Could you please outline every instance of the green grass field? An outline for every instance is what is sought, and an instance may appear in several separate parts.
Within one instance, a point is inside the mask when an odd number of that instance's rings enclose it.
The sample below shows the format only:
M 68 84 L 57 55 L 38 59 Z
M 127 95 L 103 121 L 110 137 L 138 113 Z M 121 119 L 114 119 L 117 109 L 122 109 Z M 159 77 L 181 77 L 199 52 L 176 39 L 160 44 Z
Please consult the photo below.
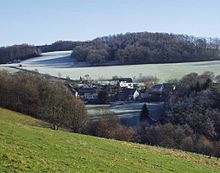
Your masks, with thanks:
M 171 173 L 204 173 L 219 173 L 220 169 L 220 162 L 215 158 L 208 159 L 208 157 L 196 154 L 188 153 L 175 150 L 163 149 L 158 147 L 154 147 L 123 142 L 76 134 L 63 131 L 54 131 L 50 129 L 48 124 L 38 120 L 4 109 L 0 109 L 0 173 L 29 172 L 33 173 L 35 172 L 42 173 L 51 172 L 55 173 L 60 172 L 66 172 L 70 173 L 79 172 L 87 173 L 94 172 L 116 172 L 133 173 L 137 172 L 146 173 L 162 173 L 166 172 Z

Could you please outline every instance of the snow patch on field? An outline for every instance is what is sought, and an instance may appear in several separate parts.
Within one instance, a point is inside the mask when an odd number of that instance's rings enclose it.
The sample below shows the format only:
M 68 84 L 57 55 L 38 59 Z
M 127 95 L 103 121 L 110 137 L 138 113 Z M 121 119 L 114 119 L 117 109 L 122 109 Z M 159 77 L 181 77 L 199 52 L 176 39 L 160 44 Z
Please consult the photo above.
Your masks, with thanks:
M 111 66 L 88 67 L 88 63 L 79 63 L 74 60 L 75 59 L 70 57 L 72 51 L 60 51 L 56 52 L 43 53 L 41 57 L 32 58 L 21 62 L 23 69 L 35 71 L 36 70 L 43 74 L 47 74 L 58 77 L 61 75 L 61 77 L 69 77 L 72 79 L 78 79 L 88 74 L 92 79 L 101 79 L 99 78 L 109 79 L 116 75 L 123 77 L 132 77 L 130 78 L 136 77 L 150 75 L 158 77 L 161 81 L 161 82 L 165 81 L 169 79 L 178 78 L 178 79 L 187 74 L 193 72 L 199 73 L 200 74 L 206 71 L 211 71 L 218 75 L 220 74 L 220 61 L 210 61 L 198 62 L 180 63 L 158 64 L 149 64 L 133 65 Z M 5 65 L 0 65 L 6 67 L 14 66 L 18 67 L 20 64 L 9 64 Z

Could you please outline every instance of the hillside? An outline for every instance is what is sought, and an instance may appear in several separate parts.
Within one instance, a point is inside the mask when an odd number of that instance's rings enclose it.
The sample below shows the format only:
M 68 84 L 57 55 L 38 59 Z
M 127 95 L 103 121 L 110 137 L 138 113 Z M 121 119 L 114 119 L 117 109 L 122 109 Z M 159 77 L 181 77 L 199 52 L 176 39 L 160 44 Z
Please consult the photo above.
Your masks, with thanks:
M 48 124 L 32 118 L 4 109 L 0 109 L 0 172 L 127 172 L 179 172 L 196 172 L 200 173 L 210 172 L 215 173 L 219 172 L 220 166 L 220 161 L 218 161 L 214 158 L 210 159 L 204 156 L 190 153 L 147 146 L 98 138 L 61 131 L 54 131 L 48 128 Z
M 0 64 L 11 63 L 15 62 L 18 63 L 22 60 L 23 60 L 35 57 L 40 56 L 41 52 L 37 47 L 30 45 L 26 44 L 22 44 L 20 45 L 16 45 L 5 47 L 0 47 Z
M 219 52 L 220 40 L 215 38 L 200 38 L 192 36 L 175 34 L 161 33 L 140 32 L 138 33 L 130 33 L 110 36 L 98 38 L 88 42 L 84 42 L 77 46 L 73 48 L 72 57 L 76 59 L 80 62 L 87 62 L 93 65 L 103 65 L 107 63 L 130 64 L 173 63 L 214 60 L 219 60 Z
M 17 45 L 5 47 L 0 47 L 0 64 L 12 63 L 36 57 L 41 56 L 41 52 L 70 51 L 72 50 L 72 64 L 76 59 L 78 63 L 85 64 L 91 66 L 98 66 L 103 65 L 107 66 L 112 65 L 145 64 L 172 63 L 191 62 L 215 60 L 219 60 L 220 58 L 219 54 L 220 48 L 220 39 L 216 38 L 203 38 L 180 34 L 159 33 L 143 32 L 137 33 L 130 33 L 106 36 L 97 38 L 89 41 L 57 41 L 49 45 L 34 46 L 26 44 Z M 62 62 L 57 62 L 57 65 L 62 64 Z

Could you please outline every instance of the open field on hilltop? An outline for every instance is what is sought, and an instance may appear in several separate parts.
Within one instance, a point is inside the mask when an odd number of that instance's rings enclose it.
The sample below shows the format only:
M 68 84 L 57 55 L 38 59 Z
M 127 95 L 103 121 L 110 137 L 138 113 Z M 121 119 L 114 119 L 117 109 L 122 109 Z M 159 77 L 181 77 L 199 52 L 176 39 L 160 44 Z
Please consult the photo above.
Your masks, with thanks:
M 116 75 L 124 77 L 137 77 L 141 76 L 150 75 L 157 76 L 162 82 L 168 80 L 168 79 L 179 78 L 191 72 L 202 73 L 205 71 L 213 71 L 216 75 L 220 74 L 220 61 L 209 61 L 197 62 L 181 63 L 159 64 L 148 64 L 134 65 L 112 66 L 89 67 L 85 67 L 89 64 L 75 62 L 70 56 L 71 51 L 60 51 L 62 52 L 47 53 L 43 54 L 43 56 L 26 60 L 20 63 L 23 65 L 22 69 L 33 70 L 37 70 L 41 73 L 48 74 L 54 76 L 60 76 L 64 78 L 68 76 L 72 79 L 78 79 L 88 74 L 89 74 L 90 78 L 94 79 L 98 79 L 102 78 L 105 79 L 109 79 Z M 18 64 L 10 64 L 8 65 L 0 65 L 3 66 L 18 66 Z
M 61 131 L 54 131 L 48 128 L 48 124 L 38 120 L 4 109 L 0 109 L 0 172 L 16 172 L 20 173 L 29 172 L 66 172 L 70 173 L 77 172 L 122 172 L 129 173 L 140 172 L 153 173 L 157 172 L 166 173 L 174 172 L 183 173 L 208 173 L 206 172 L 218 173 L 220 168 L 220 162 L 213 158 L 210 159 L 206 156 L 174 150 L 172 150 L 130 143 L 104 139 Z

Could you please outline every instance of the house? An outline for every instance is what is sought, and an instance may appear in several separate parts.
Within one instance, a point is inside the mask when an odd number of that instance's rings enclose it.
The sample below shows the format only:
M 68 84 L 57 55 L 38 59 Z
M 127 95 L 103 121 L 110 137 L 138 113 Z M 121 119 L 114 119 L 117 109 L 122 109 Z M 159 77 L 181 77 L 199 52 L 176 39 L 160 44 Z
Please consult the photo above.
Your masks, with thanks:
M 74 95 L 76 97 L 80 96 L 79 95 L 77 91 L 73 88 L 70 88 L 70 90 L 73 96 Z
M 78 93 L 81 99 L 84 101 L 91 103 L 96 102 L 98 97 L 97 90 L 98 89 L 91 87 L 93 88 L 84 88 L 82 87 L 78 89 Z
M 145 101 L 146 101 L 149 96 L 149 94 L 147 90 L 145 89 L 141 89 L 143 90 L 139 90 L 140 96 L 140 100 Z
M 68 84 L 67 86 L 69 90 L 73 96 L 78 97 L 79 95 L 77 90 L 73 88 L 75 87 L 71 84 Z
M 163 101 L 175 90 L 175 86 L 173 84 L 169 83 L 164 83 L 162 84 L 156 84 L 152 86 L 150 91 L 149 92 L 149 99 L 147 100 L 154 101 Z
M 156 84 L 151 87 L 151 92 L 153 92 L 162 93 L 163 89 L 163 84 Z
M 132 83 L 133 82 L 132 78 L 114 78 L 116 79 L 112 79 L 118 82 L 119 84 L 121 81 L 125 81 L 127 83 Z
M 138 99 L 140 95 L 139 91 L 136 89 L 124 88 L 122 91 L 117 94 L 117 100 L 122 101 L 130 101 L 134 100 L 133 101 Z
M 134 88 L 134 84 L 132 83 L 128 83 L 125 81 L 120 81 L 119 86 L 122 88 L 128 88 L 133 89 Z
M 117 81 L 111 80 L 101 80 L 96 82 L 98 83 L 96 84 L 103 86 L 113 86 L 117 85 Z
M 173 84 L 169 83 L 164 83 L 162 84 L 156 84 L 151 87 L 151 92 L 155 93 L 164 94 L 169 94 L 175 90 L 175 86 Z
M 84 96 L 84 100 L 88 101 L 89 102 L 95 102 L 97 100 L 98 96 L 98 94 L 96 93 L 85 93 Z

